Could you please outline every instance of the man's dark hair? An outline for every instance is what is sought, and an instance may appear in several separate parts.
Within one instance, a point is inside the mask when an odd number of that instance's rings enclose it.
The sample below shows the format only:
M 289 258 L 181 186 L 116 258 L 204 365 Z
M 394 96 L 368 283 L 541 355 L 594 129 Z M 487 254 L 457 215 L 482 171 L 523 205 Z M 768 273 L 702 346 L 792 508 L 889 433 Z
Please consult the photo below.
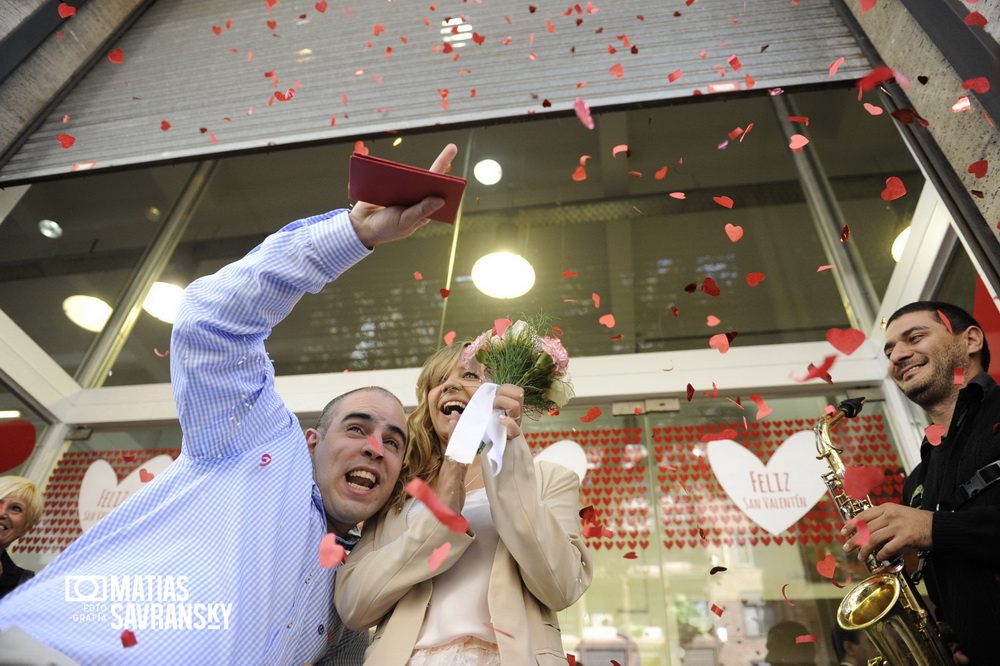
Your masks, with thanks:
M 899 317 L 914 312 L 930 312 L 936 321 L 950 327 L 953 332 L 957 334 L 973 326 L 982 329 L 980 325 L 967 311 L 950 303 L 935 301 L 918 301 L 907 305 L 900 308 L 890 316 L 886 322 L 886 327 Z M 990 362 L 990 353 L 987 341 L 984 334 L 982 347 L 979 356 L 983 371 L 988 371 Z M 948 320 L 948 324 L 944 322 L 941 317 L 942 313 Z
M 324 407 L 317 421 L 315 428 L 319 433 L 322 438 L 330 426 L 333 415 L 341 402 L 347 397 L 357 393 L 368 391 L 373 391 L 378 392 L 397 401 L 402 406 L 402 402 L 391 392 L 383 388 L 374 386 L 369 386 L 356 389 L 349 391 L 334 398 Z
M 849 630 L 842 628 L 839 624 L 835 624 L 832 630 L 831 635 L 834 651 L 838 662 L 844 662 L 846 655 L 846 650 L 843 642 L 847 641 L 853 644 L 858 645 L 861 639 L 859 630 Z

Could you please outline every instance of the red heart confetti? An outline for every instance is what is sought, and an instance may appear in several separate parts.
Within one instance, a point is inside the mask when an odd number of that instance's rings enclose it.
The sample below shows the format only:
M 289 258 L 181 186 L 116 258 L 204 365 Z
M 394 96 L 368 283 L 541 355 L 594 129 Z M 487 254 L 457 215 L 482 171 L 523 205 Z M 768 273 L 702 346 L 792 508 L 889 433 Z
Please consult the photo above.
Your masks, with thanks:
M 499 629 L 488 623 L 484 623 L 485 626 L 500 634 L 512 639 L 515 638 L 513 635 L 505 631 Z
M 422 502 L 443 525 L 456 532 L 467 532 L 469 523 L 467 519 L 454 512 L 443 503 L 431 487 L 418 477 L 413 479 L 405 486 L 405 490 L 408 494 Z
M 588 409 L 586 413 L 580 419 L 581 422 L 588 423 L 592 422 L 598 418 L 602 415 L 602 410 L 598 407 L 595 406 Z
M 730 197 L 724 196 L 719 196 L 717 197 L 713 197 L 713 201 L 722 206 L 728 208 L 732 208 L 734 203 Z
M 746 281 L 748 285 L 752 287 L 757 286 L 761 282 L 766 279 L 765 274 L 758 272 L 751 272 L 746 277 Z
M 801 383 L 814 378 L 820 378 L 829 381 L 829 371 L 833 366 L 837 357 L 835 354 L 825 357 L 821 365 L 817 367 L 813 364 L 809 364 L 806 376 L 801 379 L 791 377 L 795 381 Z
M 664 166 L 655 172 L 654 176 L 656 180 L 661 180 L 665 177 L 668 172 L 668 166 Z
M 132 647 L 136 645 L 137 641 L 133 632 L 126 629 L 121 632 L 120 639 L 122 644 L 124 648 Z
M 901 179 L 894 176 L 886 179 L 886 187 L 881 193 L 881 198 L 887 201 L 892 201 L 902 197 L 906 194 L 906 189 Z
M 212 26 L 212 29 L 213 33 L 217 36 L 221 36 L 223 29 L 221 26 Z
M 793 134 L 790 141 L 789 146 L 793 151 L 799 152 L 803 147 L 809 143 L 809 139 L 803 135 L 799 134 Z
M 796 604 L 788 599 L 786 592 L 786 588 L 787 588 L 789 584 L 787 583 L 782 586 L 782 590 L 781 591 L 785 601 L 789 605 L 794 607 Z
M 626 559 L 637 559 L 638 555 L 633 551 L 626 553 L 622 556 Z
M 72 16 L 76 13 L 77 9 L 74 7 L 63 2 L 58 5 L 57 10 L 60 17 L 64 19 L 68 18 Z
M 586 129 L 592 130 L 595 128 L 595 124 L 592 118 L 589 106 L 587 104 L 582 98 L 576 98 L 574 105 L 576 115 Z
M 672 198 L 683 200 L 686 198 L 686 194 L 682 192 L 672 192 L 668 195 Z
M 507 330 L 512 324 L 511 320 L 504 318 L 495 319 L 493 328 L 495 335 L 496 335 L 502 338 Z
M 288 88 L 287 92 L 283 93 L 279 91 L 274 91 L 274 96 L 277 100 L 282 102 L 289 101 L 295 96 L 295 92 L 294 88 Z
M 706 319 L 706 323 L 708 327 L 713 327 L 719 324 L 721 320 L 717 317 L 713 315 L 708 315 Z
M 580 274 L 576 271 L 563 271 L 562 273 L 562 277 L 566 278 L 575 277 L 579 275 Z
M 968 168 L 968 173 L 973 174 L 977 178 L 982 178 L 987 174 L 988 168 L 988 160 L 981 160 L 971 164 Z
M 328 6 L 327 0 L 322 0 L 315 3 L 314 7 L 319 13 L 323 14 L 327 10 Z
M 831 77 L 835 76 L 840 67 L 845 61 L 845 57 L 840 57 L 829 66 L 829 76 Z
M 725 333 L 713 335 L 709 341 L 709 347 L 716 349 L 723 354 L 727 353 L 729 349 L 729 338 Z
M 268 27 L 271 31 L 275 31 L 277 24 L 277 22 L 273 20 L 267 20 L 266 23 Z
M 162 119 L 160 128 L 162 131 L 166 131 L 170 129 L 171 129 L 172 125 L 167 121 Z
M 727 235 L 732 242 L 736 242 L 742 238 L 744 232 L 742 226 L 737 226 L 730 224 L 725 224 L 725 230 Z
M 327 533 L 321 540 L 319 548 L 319 563 L 321 567 L 328 568 L 332 568 L 342 563 L 346 557 L 346 553 L 344 547 L 337 542 L 336 535 L 332 533 Z
M 735 54 L 727 59 L 727 63 L 731 66 L 734 71 L 738 71 L 742 68 L 742 64 Z
M 834 575 L 836 567 L 836 560 L 832 554 L 828 554 L 825 558 L 816 564 L 816 569 L 820 575 L 826 578 L 832 578 Z
M 452 545 L 450 542 L 446 542 L 432 551 L 431 555 L 428 559 L 428 563 L 430 571 L 435 571 L 445 559 L 450 551 Z
M 609 73 L 619 79 L 623 78 L 624 74 L 623 66 L 620 64 L 616 64 L 609 69 Z
M 840 240 L 842 242 L 847 242 L 850 237 L 850 229 L 848 225 L 844 225 L 842 229 Z
M 807 643 L 817 643 L 817 639 L 814 635 L 807 634 L 801 635 L 796 637 L 796 644 Z
M 668 82 L 674 82 L 682 77 L 682 69 L 678 69 L 667 75 Z
M 414 271 L 416 272 L 413 273 L 415 281 L 416 280 L 422 280 L 423 278 L 422 273 Z
M 736 430 L 732 429 L 726 429 L 716 433 L 707 433 L 703 434 L 698 438 L 701 442 L 706 443 L 719 440 L 732 440 L 736 438 L 738 434 Z
M 977 11 L 972 11 L 965 17 L 964 21 L 967 25 L 974 26 L 985 26 L 988 22 L 985 16 Z
M 604 314 L 599 319 L 599 323 L 609 328 L 613 328 L 615 325 L 615 319 L 613 314 Z
M 953 384 L 959 386 L 964 386 L 965 382 L 965 369 L 961 367 L 955 368 L 954 373 Z
M 73 136 L 66 134 L 60 134 L 56 137 L 63 149 L 67 149 L 73 146 L 76 140 Z
M 832 328 L 827 331 L 826 338 L 837 350 L 846 355 L 850 355 L 859 348 L 864 341 L 866 336 L 862 331 L 853 328 L 845 329 Z
M 454 342 L 456 335 L 457 335 L 455 331 L 450 331 L 445 334 L 443 338 L 446 345 L 450 345 Z
M 141 468 L 139 476 L 141 483 L 146 483 L 154 479 L 154 475 L 148 472 L 145 468 Z
M 845 466 L 843 481 L 845 493 L 855 500 L 861 500 L 867 497 L 873 489 L 881 485 L 885 477 L 884 469 L 863 465 Z
M 264 453 L 266 454 L 262 454 L 261 459 L 260 466 L 265 466 L 269 465 L 272 459 L 273 458 L 269 455 L 271 454 Z
M 123 53 L 120 48 L 116 48 L 107 55 L 109 61 L 115 64 L 123 64 Z
M 925 435 L 929 443 L 933 446 L 937 446 L 941 444 L 942 439 L 945 434 L 945 427 L 941 424 L 933 424 L 924 429 Z
M 867 91 L 872 89 L 877 85 L 894 77 L 895 73 L 892 69 L 886 66 L 877 66 L 870 73 L 858 81 L 857 85 L 863 91 Z
M 761 396 L 755 394 L 751 395 L 751 399 L 758 408 L 758 412 L 756 416 L 757 420 L 764 418 L 773 412 L 773 408 L 768 407 L 765 401 Z
M 870 10 L 875 7 L 877 0 L 860 0 L 859 4 L 861 9 L 862 13 L 864 13 Z
M 848 520 L 845 524 L 845 526 L 855 526 L 855 534 L 853 538 L 853 543 L 858 546 L 863 546 L 868 544 L 870 540 L 870 529 L 866 521 L 857 518 Z
M 446 298 L 450 295 L 451 291 L 450 289 L 444 288 L 440 288 L 439 292 L 442 298 Z
M 599 309 L 600 307 L 600 298 L 599 294 L 595 293 L 592 293 L 591 297 L 594 304 L 595 309 Z M 612 325 L 613 327 L 613 322 Z
M 583 165 L 577 166 L 571 178 L 575 181 L 579 181 L 586 180 L 587 174 L 585 169 Z
M 866 102 L 863 106 L 867 112 L 871 115 L 876 116 L 880 115 L 885 111 L 880 107 Z
M 991 86 L 989 80 L 985 77 L 976 77 L 962 82 L 962 88 L 982 94 L 988 92 Z
M 701 291 L 711 296 L 715 297 L 719 296 L 721 292 L 713 278 L 709 277 L 702 282 Z
M 724 609 L 715 604 L 712 604 L 711 609 L 712 612 L 717 615 L 721 617 L 724 611 Z
M 368 445 L 374 450 L 375 454 L 379 457 L 384 457 L 384 450 L 381 444 L 375 436 L 369 435 L 367 439 Z

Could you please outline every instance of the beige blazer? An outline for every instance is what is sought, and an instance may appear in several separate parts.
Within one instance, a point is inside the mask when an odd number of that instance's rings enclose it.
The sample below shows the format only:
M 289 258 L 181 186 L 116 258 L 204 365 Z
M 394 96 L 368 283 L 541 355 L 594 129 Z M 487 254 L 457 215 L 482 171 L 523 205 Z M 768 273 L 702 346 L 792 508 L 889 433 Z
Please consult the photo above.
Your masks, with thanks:
M 520 436 L 507 442 L 500 474 L 493 476 L 485 449 L 481 455 L 492 518 L 500 537 L 489 583 L 488 602 L 492 625 L 506 633 L 496 634 L 502 664 L 512 666 L 541 665 L 566 666 L 556 613 L 577 601 L 592 582 L 592 563 L 579 529 L 579 480 L 575 473 L 560 465 L 546 462 L 534 463 L 527 442 Z M 338 571 L 334 603 L 347 627 L 358 630 L 378 624 L 373 643 L 365 653 L 365 663 L 381 666 L 405 665 L 412 653 L 433 591 L 433 576 L 453 566 L 475 537 L 453 532 L 439 523 L 429 511 L 420 512 L 407 528 L 406 513 L 413 499 L 399 512 L 389 511 L 365 525 L 361 540 Z M 436 572 L 430 571 L 427 559 L 444 541 L 452 542 L 451 550 Z

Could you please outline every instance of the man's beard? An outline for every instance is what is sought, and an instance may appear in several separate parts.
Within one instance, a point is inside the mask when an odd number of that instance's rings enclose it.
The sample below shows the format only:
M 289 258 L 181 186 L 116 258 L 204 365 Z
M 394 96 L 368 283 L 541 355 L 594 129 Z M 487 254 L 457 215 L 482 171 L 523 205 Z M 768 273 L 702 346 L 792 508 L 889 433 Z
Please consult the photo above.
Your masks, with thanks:
M 928 357 L 924 370 L 930 370 L 932 374 L 921 383 L 908 385 L 903 391 L 907 398 L 916 404 L 927 410 L 949 398 L 962 387 L 954 383 L 955 369 L 965 366 L 960 340 L 956 343 L 939 351 L 934 357 Z

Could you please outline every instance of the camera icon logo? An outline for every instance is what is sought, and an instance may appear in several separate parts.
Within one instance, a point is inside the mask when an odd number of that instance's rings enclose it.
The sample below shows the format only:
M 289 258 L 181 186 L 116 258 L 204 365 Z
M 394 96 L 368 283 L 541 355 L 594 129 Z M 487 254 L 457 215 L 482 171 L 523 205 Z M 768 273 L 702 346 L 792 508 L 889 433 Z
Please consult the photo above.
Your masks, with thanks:
M 65 577 L 65 600 L 73 602 L 102 602 L 107 600 L 107 581 L 104 575 L 71 575 Z

